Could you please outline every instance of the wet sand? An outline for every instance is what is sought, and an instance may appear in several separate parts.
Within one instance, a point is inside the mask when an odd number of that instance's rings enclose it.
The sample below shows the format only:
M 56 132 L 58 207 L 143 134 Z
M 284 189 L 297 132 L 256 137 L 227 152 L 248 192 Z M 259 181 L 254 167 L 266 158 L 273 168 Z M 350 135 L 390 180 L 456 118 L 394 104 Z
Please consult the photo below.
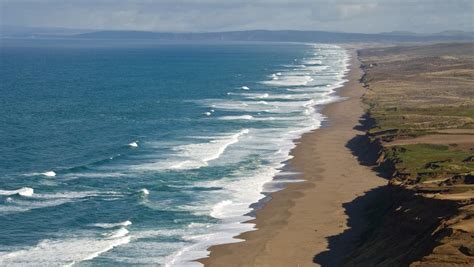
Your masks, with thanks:
M 352 59 L 350 70 L 347 76 L 348 81 L 337 93 L 348 99 L 327 105 L 321 112 L 329 118 L 325 127 L 303 135 L 292 153 L 294 157 L 289 164 L 302 174 L 299 178 L 306 180 L 305 182 L 290 184 L 283 190 L 271 194 L 272 199 L 261 209 L 257 211 L 256 219 L 252 221 L 258 230 L 241 234 L 237 238 L 246 240 L 243 242 L 214 246 L 210 248 L 211 253 L 209 258 L 199 260 L 207 266 L 313 266 L 318 263 L 331 266 L 338 265 L 345 248 L 331 247 L 331 253 L 328 253 L 328 237 L 340 234 L 348 229 L 348 216 L 343 204 L 351 202 L 363 193 L 388 183 L 368 167 L 360 164 L 355 154 L 365 154 L 366 147 L 363 139 L 364 131 L 357 126 L 364 112 L 360 99 L 365 90 L 359 82 L 362 73 L 354 50 L 351 50 Z M 341 243 L 348 247 L 354 243 L 357 231 Z M 362 215 L 360 220 L 351 218 L 351 226 L 358 229 L 357 224 L 363 224 Z M 357 207 L 351 206 L 356 214 L 362 212 L 362 203 Z

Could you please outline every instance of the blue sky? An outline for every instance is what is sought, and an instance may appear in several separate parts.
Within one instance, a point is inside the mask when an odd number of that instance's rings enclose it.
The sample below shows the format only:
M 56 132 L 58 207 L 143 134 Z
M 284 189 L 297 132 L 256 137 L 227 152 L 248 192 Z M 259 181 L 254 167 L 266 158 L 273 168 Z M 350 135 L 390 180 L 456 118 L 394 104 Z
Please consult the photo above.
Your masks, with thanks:
M 55 27 L 90 29 L 138 30 L 190 32 L 265 29 L 327 30 L 332 31 L 357 32 L 411 31 L 418 32 L 437 32 L 447 30 L 456 30 L 473 31 L 474 1 L 468 0 L 338 0 L 168 0 L 0 0 L 1 15 L 0 24 L 20 26 Z

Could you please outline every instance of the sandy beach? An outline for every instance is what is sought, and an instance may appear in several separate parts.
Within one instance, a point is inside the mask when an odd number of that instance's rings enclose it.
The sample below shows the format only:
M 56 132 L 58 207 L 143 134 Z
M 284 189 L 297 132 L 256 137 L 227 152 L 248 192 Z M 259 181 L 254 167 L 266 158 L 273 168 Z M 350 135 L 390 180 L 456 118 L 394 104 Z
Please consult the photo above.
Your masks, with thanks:
M 373 0 L 288 1 L 94 0 L 0 0 L 0 266 L 92 266 L 237 267 L 399 267 L 474 267 L 474 0 L 377 1 Z
M 237 238 L 246 240 L 238 243 L 212 246 L 210 257 L 199 261 L 208 266 L 312 266 L 319 264 L 334 266 L 350 245 L 354 243 L 352 239 L 357 236 L 357 231 L 347 231 L 351 233 L 342 237 L 337 248 L 329 244 L 328 238 L 342 233 L 349 228 L 360 229 L 364 222 L 355 217 L 348 222 L 348 213 L 358 214 L 362 212 L 363 203 L 345 205 L 367 192 L 384 185 L 388 182 L 379 176 L 367 166 L 359 163 L 357 155 L 364 154 L 364 133 L 361 127 L 357 127 L 364 112 L 360 99 L 365 90 L 359 82 L 362 73 L 360 69 L 355 50 L 351 50 L 351 66 L 347 77 L 348 81 L 338 92 L 345 100 L 327 105 L 321 112 L 329 119 L 324 127 L 306 134 L 301 138 L 292 153 L 294 157 L 290 163 L 301 175 L 305 182 L 289 184 L 286 189 L 272 194 L 272 200 L 257 212 L 256 219 L 252 221 L 258 230 L 241 234 Z

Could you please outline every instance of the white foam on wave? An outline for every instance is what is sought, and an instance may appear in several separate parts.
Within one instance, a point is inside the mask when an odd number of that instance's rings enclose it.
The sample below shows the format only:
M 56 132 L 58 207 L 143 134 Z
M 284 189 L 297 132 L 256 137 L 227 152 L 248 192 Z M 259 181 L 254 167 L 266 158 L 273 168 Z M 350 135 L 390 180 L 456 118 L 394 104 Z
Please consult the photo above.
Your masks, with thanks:
M 101 254 L 110 250 L 115 247 L 129 243 L 131 239 L 129 235 L 129 230 L 125 228 L 133 223 L 128 220 L 123 222 L 113 223 L 102 223 L 92 224 L 92 226 L 108 229 L 112 228 L 121 227 L 109 233 L 103 233 L 101 238 L 95 232 L 85 232 L 80 235 L 53 240 L 43 240 L 35 246 L 26 248 L 16 251 L 0 254 L 0 265 L 17 266 L 31 265 L 42 266 L 67 266 L 75 264 L 79 262 L 90 260 L 95 258 Z
M 189 236 L 185 239 L 193 244 L 183 247 L 171 255 L 165 258 L 164 266 L 169 267 L 179 266 L 186 267 L 202 266 L 203 265 L 193 260 L 203 258 L 207 258 L 209 254 L 208 248 L 213 245 L 218 244 L 225 244 L 241 242 L 245 240 L 233 238 L 233 236 L 237 236 L 239 233 L 251 231 L 255 229 L 253 224 L 229 223 L 226 223 L 218 225 L 209 228 L 211 233 Z
M 242 86 L 241 89 L 244 90 L 250 90 L 250 88 L 246 86 Z
M 220 109 L 228 111 L 244 112 L 261 113 L 268 113 L 287 114 L 291 113 L 300 112 L 302 107 L 306 106 L 308 103 L 314 105 L 319 104 L 320 99 L 325 98 L 324 93 L 318 93 L 313 95 L 302 95 L 295 94 L 294 96 L 281 94 L 279 95 L 275 95 L 274 99 L 272 94 L 267 100 L 251 101 L 250 100 L 245 102 L 245 106 L 239 101 L 233 101 L 225 100 L 220 102 L 216 104 Z M 244 116 L 242 115 L 235 115 L 238 116 Z M 286 101 L 291 100 L 293 101 Z
M 317 72 L 321 72 L 329 68 L 329 67 L 325 65 L 321 66 L 320 65 L 316 65 L 314 66 L 306 66 L 304 69 L 304 71 L 309 71 L 314 73 Z
M 208 165 L 208 162 L 218 159 L 230 145 L 237 143 L 242 135 L 249 133 L 249 129 L 245 129 L 224 139 L 220 139 L 212 140 L 207 143 L 185 145 L 175 148 L 175 150 L 180 152 L 183 155 L 189 159 L 187 159 L 171 166 L 170 169 L 187 169 L 198 168 L 203 167 Z
M 218 118 L 221 120 L 250 120 L 254 119 L 254 117 L 250 115 L 242 115 L 238 116 L 224 116 Z
M 112 239 L 120 238 L 125 236 L 129 234 L 129 231 L 125 228 L 123 227 L 111 233 L 105 235 L 107 238 Z
M 289 154 L 294 145 L 293 141 L 304 133 L 320 126 L 323 119 L 315 110 L 313 106 L 334 99 L 328 94 L 340 78 L 334 76 L 341 71 L 331 57 L 323 63 L 329 65 L 326 71 L 316 71 L 310 68 L 315 66 L 294 66 L 297 70 L 282 71 L 278 81 L 284 81 L 286 77 L 298 77 L 311 76 L 316 82 L 299 83 L 298 87 L 283 85 L 281 89 L 303 89 L 305 91 L 283 94 L 278 87 L 276 95 L 273 91 L 266 97 L 262 97 L 263 91 L 253 95 L 242 91 L 230 99 L 209 99 L 198 102 L 209 108 L 219 108 L 219 111 L 232 111 L 233 116 L 214 117 L 217 119 L 234 119 L 251 118 L 241 116 L 252 116 L 252 120 L 291 120 L 291 122 L 274 123 L 278 127 L 254 128 L 244 137 L 238 135 L 236 143 L 233 134 L 222 136 L 208 136 L 201 138 L 192 138 L 198 143 L 186 144 L 175 144 L 165 147 L 173 153 L 155 163 L 137 166 L 145 170 L 169 170 L 173 166 L 179 169 L 192 169 L 207 165 L 206 159 L 219 159 L 218 164 L 235 163 L 242 159 L 250 159 L 246 156 L 258 154 L 263 163 L 252 163 L 256 169 L 238 169 L 234 176 L 211 182 L 207 181 L 198 182 L 194 186 L 218 188 L 222 189 L 209 191 L 206 196 L 178 209 L 213 217 L 220 222 L 215 224 L 191 223 L 183 229 L 163 229 L 154 233 L 159 236 L 175 236 L 184 242 L 153 241 L 148 243 L 139 241 L 130 243 L 126 249 L 133 248 L 134 253 L 138 253 L 144 257 L 122 257 L 119 262 L 126 263 L 147 264 L 151 258 L 156 259 L 154 263 L 170 266 L 185 266 L 198 264 L 189 261 L 208 256 L 207 248 L 212 245 L 224 243 L 239 242 L 233 237 L 240 233 L 255 229 L 253 224 L 241 223 L 252 218 L 244 215 L 253 210 L 250 206 L 264 197 L 265 187 L 278 174 L 283 162 L 291 158 Z M 289 178 L 285 180 L 280 179 L 278 184 L 300 181 Z M 331 84 L 328 88 L 314 85 L 319 84 Z M 226 153 L 229 142 L 235 145 Z M 174 251 L 172 255 L 167 257 L 164 262 L 159 257 L 169 255 Z M 160 247 L 162 252 L 156 252 L 155 247 Z M 265 102 L 247 100 L 260 100 L 264 98 Z
M 206 232 L 204 234 L 196 233 L 188 233 L 183 237 L 192 243 L 168 257 L 165 266 L 188 266 L 192 260 L 208 257 L 209 253 L 206 249 L 210 246 L 218 244 L 240 242 L 244 240 L 234 238 L 240 233 L 255 230 L 255 225 L 251 223 L 242 223 L 253 218 L 248 215 L 244 215 L 252 211 L 251 204 L 257 202 L 264 197 L 262 192 L 266 183 L 270 181 L 280 171 L 276 170 L 284 164 L 278 164 L 270 166 L 261 166 L 256 170 L 238 170 L 234 173 L 234 177 L 208 182 L 199 182 L 195 184 L 199 186 L 222 187 L 223 189 L 221 199 L 217 201 L 208 203 L 197 203 L 193 206 L 187 209 L 197 214 L 206 213 L 214 218 L 219 219 L 221 223 L 209 226 L 197 224 L 187 228 L 195 229 L 199 229 Z
M 49 207 L 58 206 L 67 203 L 73 202 L 82 201 L 90 197 L 102 197 L 105 199 L 114 199 L 123 195 L 123 194 L 115 192 L 84 191 L 82 192 L 68 192 L 46 193 L 33 193 L 27 188 L 22 190 L 23 196 L 27 196 L 27 199 L 11 199 L 8 205 L 0 206 L 0 212 L 7 213 L 23 212 L 28 211 L 34 209 L 39 209 Z M 18 190 L 2 190 L 1 193 L 5 193 L 5 195 L 19 194 Z
M 215 159 L 233 158 L 234 162 L 239 158 L 235 156 L 237 150 L 243 150 L 247 153 L 267 153 L 268 159 L 263 156 L 272 166 L 259 167 L 257 171 L 243 171 L 216 183 L 202 182 L 209 186 L 224 188 L 218 195 L 202 198 L 210 201 L 195 203 L 200 206 L 194 208 L 218 219 L 220 223 L 216 225 L 202 224 L 189 224 L 185 231 L 180 230 L 172 233 L 186 242 L 175 242 L 175 253 L 167 259 L 165 264 L 171 266 L 188 266 L 190 260 L 208 256 L 207 248 L 213 244 L 239 242 L 233 237 L 242 232 L 253 230 L 254 224 L 241 223 L 251 217 L 242 215 L 252 210 L 249 205 L 256 202 L 263 197 L 264 185 L 273 179 L 284 160 L 290 158 L 289 152 L 294 145 L 292 141 L 303 133 L 320 125 L 321 118 L 316 116 L 313 106 L 321 101 L 317 93 L 313 96 L 299 94 L 277 95 L 272 93 L 266 102 L 250 101 L 227 101 L 223 103 L 213 103 L 213 108 L 220 105 L 244 114 L 253 114 L 255 119 L 271 119 L 294 118 L 291 124 L 282 124 L 280 128 L 264 129 L 252 129 L 249 136 L 244 138 L 238 137 L 236 148 L 229 149 L 228 153 L 224 153 L 227 149 L 228 145 L 221 151 L 226 142 L 232 142 L 234 133 L 223 136 L 210 136 L 211 141 L 192 144 L 174 144 L 173 154 L 168 157 L 169 161 L 147 166 L 168 169 L 183 160 L 201 164 L 201 157 L 208 158 L 220 153 Z M 113 231 L 100 239 L 96 237 L 77 237 L 57 241 L 45 240 L 42 248 L 51 259 L 34 261 L 41 251 L 33 255 L 33 260 L 29 262 L 31 254 L 20 255 L 22 259 L 16 258 L 16 262 L 25 265 L 39 263 L 43 265 L 52 265 L 53 259 L 57 255 L 48 252 L 55 242 L 65 244 L 56 246 L 56 251 L 60 260 L 54 262 L 60 265 L 77 262 L 95 257 L 115 244 L 126 245 L 117 241 L 124 239 L 130 241 L 130 236 L 125 226 L 115 224 Z M 153 256 L 158 254 L 156 248 L 164 249 L 163 243 L 158 242 L 142 243 L 142 247 L 132 245 L 135 241 L 125 246 L 135 247 L 135 252 L 143 252 L 129 258 L 130 263 L 145 264 L 153 263 L 160 264 L 163 262 L 150 261 Z M 292 66 L 298 68 L 306 68 L 290 72 L 282 70 L 279 80 L 283 80 L 287 77 L 299 77 L 307 75 L 319 80 L 315 75 L 322 77 L 324 73 L 311 73 L 313 66 L 303 66 Z M 0 254 L 0 265 L 7 265 L 15 261 L 2 261 L 4 254 Z M 171 235 L 169 229 L 164 229 L 159 235 Z M 311 90 L 309 81 L 306 85 L 297 85 L 307 90 Z M 331 90 L 336 84 L 331 80 L 327 89 Z M 340 70 L 333 70 L 333 66 L 329 66 L 329 71 L 336 73 Z M 251 113 L 253 110 L 264 113 L 257 115 Z M 63 261 L 67 256 L 75 261 Z M 313 102 L 309 101 L 308 97 L 315 98 Z M 263 114 L 268 111 L 277 114 Z M 328 77 L 335 75 L 328 72 Z M 279 98 L 283 101 L 272 101 Z M 268 115 L 277 117 L 264 117 Z
M 91 197 L 105 197 L 103 198 L 112 197 L 118 197 L 123 196 L 123 193 L 114 191 L 67 191 L 63 192 L 48 193 L 40 194 L 35 194 L 34 198 L 39 200 L 62 199 L 79 199 Z
M 322 91 L 320 87 L 306 87 L 302 88 L 293 88 L 285 89 L 289 92 L 293 92 L 295 93 L 281 94 L 282 93 L 276 94 L 270 94 L 266 93 L 262 94 L 241 94 L 247 99 L 257 100 L 261 99 L 265 99 L 266 103 L 260 102 L 255 102 L 262 104 L 268 104 L 267 100 L 268 101 L 275 100 L 308 100 L 320 98 L 322 94 L 329 92 L 326 88 Z
M 109 171 L 105 172 L 93 172 L 75 173 L 65 174 L 64 177 L 69 178 L 79 178 L 83 177 L 92 178 L 114 178 L 126 176 L 126 173 L 118 172 L 114 172 Z
M 126 244 L 130 242 L 130 236 L 126 235 L 115 238 L 109 237 L 102 238 L 90 237 L 73 237 L 60 240 L 43 240 L 35 246 L 25 248 L 21 250 L 5 253 L 0 255 L 0 265 L 5 266 L 69 266 L 79 262 L 93 259 L 101 254 L 110 250 L 118 246 Z
M 34 192 L 33 188 L 25 187 L 20 189 L 19 188 L 18 193 L 21 197 L 22 196 L 30 197 L 33 196 Z
M 212 226 L 211 224 L 201 223 L 195 223 L 193 222 L 187 225 L 189 226 L 186 227 L 191 228 L 208 228 Z
M 56 172 L 52 171 L 47 171 L 40 174 L 44 175 L 42 176 L 52 177 L 56 176 Z
M 318 59 L 307 59 L 302 62 L 306 65 L 318 65 L 322 64 L 322 61 Z
M 314 93 L 314 94 L 318 93 L 322 93 L 327 92 L 327 88 L 323 88 L 328 86 L 325 85 L 323 86 L 311 87 L 293 88 L 288 88 L 285 90 L 289 92 L 304 93 Z
M 272 96 L 272 99 L 281 100 L 306 100 L 317 99 L 321 97 L 321 92 L 316 91 L 316 93 L 313 89 L 313 91 L 307 91 L 302 93 L 282 94 L 274 94 L 276 95 Z
M 262 105 L 256 101 L 247 101 L 225 100 L 220 100 L 215 104 L 214 105 L 221 110 L 228 111 L 237 111 L 256 112 L 262 112 L 267 108 Z M 205 101 L 202 101 L 203 104 L 209 104 Z
M 292 86 L 304 86 L 308 84 L 309 82 L 314 81 L 312 77 L 308 75 L 288 75 L 284 74 L 286 75 L 279 76 L 280 78 L 276 80 L 267 81 L 263 81 L 262 83 L 269 86 L 283 87 Z
M 214 205 L 214 206 L 210 214 L 212 217 L 217 218 L 225 218 L 225 215 L 224 210 L 233 203 L 231 200 L 224 200 Z
M 22 188 L 14 190 L 0 190 L 0 195 L 4 195 L 8 196 L 13 195 L 18 195 L 26 197 L 30 197 L 33 196 L 34 192 L 34 189 L 29 187 L 22 187 Z
M 216 160 L 223 154 L 228 147 L 238 142 L 241 137 L 249 133 L 249 129 L 244 129 L 240 131 L 229 135 L 212 137 L 213 139 L 207 142 L 179 145 L 171 149 L 174 153 L 165 160 L 161 160 L 156 162 L 143 164 L 133 167 L 134 170 L 149 171 L 172 170 L 182 170 L 197 169 L 203 167 L 208 166 L 209 162 Z
M 138 146 L 138 141 L 134 141 L 130 143 L 127 145 L 133 148 L 137 148 Z
M 241 94 L 241 96 L 243 96 L 248 99 L 261 99 L 268 98 L 270 95 L 267 93 L 260 94 L 256 93 L 248 93 L 246 94 Z
M 294 68 L 302 68 L 306 67 L 305 65 L 301 64 L 283 64 L 285 65 L 281 65 L 284 67 L 293 69 Z
M 128 220 L 126 221 L 115 223 L 96 223 L 91 225 L 93 226 L 103 228 L 113 228 L 121 226 L 127 226 L 132 225 L 132 222 Z
M 295 120 L 294 118 L 286 117 L 276 117 L 268 116 L 256 117 L 249 115 L 243 115 L 241 116 L 225 116 L 218 118 L 221 120 L 237 121 L 241 120 L 246 121 L 282 121 Z
M 221 109 L 236 112 L 248 113 L 254 112 L 260 115 L 256 117 L 252 116 L 252 120 L 266 119 L 271 118 L 264 113 L 274 113 L 277 120 L 288 119 L 292 122 L 275 128 L 253 129 L 251 136 L 239 143 L 239 150 L 245 151 L 256 154 L 269 162 L 252 171 L 238 170 L 242 173 L 215 181 L 197 182 L 196 186 L 204 187 L 223 188 L 214 194 L 220 195 L 206 198 L 209 203 L 195 203 L 183 208 L 197 214 L 207 214 L 222 222 L 215 226 L 211 226 L 207 234 L 186 236 L 186 240 L 192 241 L 192 244 L 183 248 L 167 258 L 166 266 L 187 266 L 191 260 L 208 256 L 207 248 L 212 245 L 224 243 L 239 242 L 233 237 L 244 231 L 251 231 L 255 225 L 243 223 L 251 218 L 244 215 L 251 211 L 250 204 L 255 203 L 264 197 L 264 190 L 278 190 L 282 184 L 303 181 L 295 179 L 279 179 L 266 189 L 265 184 L 271 184 L 285 161 L 291 158 L 290 152 L 295 146 L 294 141 L 303 134 L 319 127 L 324 119 L 313 106 L 334 101 L 338 98 L 331 95 L 333 89 L 342 86 L 343 82 L 344 66 L 347 55 L 342 49 L 331 45 L 316 45 L 314 49 L 321 49 L 315 57 L 304 60 L 305 65 L 299 64 L 287 66 L 294 69 L 288 71 L 282 70 L 281 75 L 271 75 L 272 80 L 261 82 L 265 85 L 279 87 L 290 87 L 284 89 L 296 89 L 293 94 L 271 94 L 267 97 L 265 102 L 255 101 L 245 101 L 245 105 L 236 100 L 223 100 L 212 103 Z M 248 99 L 261 99 L 261 94 L 239 94 Z M 248 115 L 225 116 L 226 119 L 238 119 Z M 322 87 L 314 84 L 321 84 L 328 83 L 330 87 Z M 238 152 L 233 151 L 232 156 L 240 158 L 233 155 Z M 226 159 L 225 155 L 222 160 Z
M 146 196 L 150 194 L 149 190 L 145 188 L 144 188 L 140 190 L 140 193 Z

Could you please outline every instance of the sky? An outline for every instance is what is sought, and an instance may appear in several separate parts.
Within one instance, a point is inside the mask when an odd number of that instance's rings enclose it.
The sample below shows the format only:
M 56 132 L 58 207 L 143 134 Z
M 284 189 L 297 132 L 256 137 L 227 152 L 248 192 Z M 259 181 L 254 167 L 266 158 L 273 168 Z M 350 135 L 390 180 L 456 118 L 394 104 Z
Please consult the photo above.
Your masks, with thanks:
M 6 25 L 101 30 L 137 30 L 171 32 L 204 32 L 261 29 L 277 30 L 282 29 L 373 33 L 395 31 L 410 31 L 422 33 L 429 33 L 452 30 L 474 31 L 474 0 L 320 0 L 92 0 L 0 0 L 0 25 Z

